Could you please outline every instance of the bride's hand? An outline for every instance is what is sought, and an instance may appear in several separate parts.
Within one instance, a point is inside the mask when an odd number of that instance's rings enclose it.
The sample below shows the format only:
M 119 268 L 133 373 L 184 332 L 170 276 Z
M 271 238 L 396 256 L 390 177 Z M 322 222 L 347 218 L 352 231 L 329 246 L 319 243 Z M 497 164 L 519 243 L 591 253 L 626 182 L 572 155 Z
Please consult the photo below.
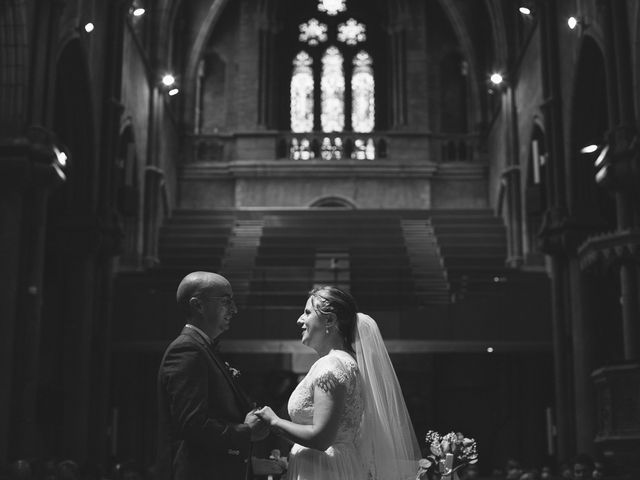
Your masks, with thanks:
M 271 408 L 266 406 L 254 412 L 256 415 L 271 426 L 275 426 L 275 425 L 279 418 Z

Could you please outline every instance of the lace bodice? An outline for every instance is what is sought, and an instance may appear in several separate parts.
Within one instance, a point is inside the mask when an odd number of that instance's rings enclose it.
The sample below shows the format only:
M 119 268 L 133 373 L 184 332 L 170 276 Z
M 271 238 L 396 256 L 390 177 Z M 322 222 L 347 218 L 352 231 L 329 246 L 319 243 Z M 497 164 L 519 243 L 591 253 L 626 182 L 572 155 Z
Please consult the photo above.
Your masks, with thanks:
M 309 425 L 313 422 L 314 402 L 314 390 L 317 385 L 328 393 L 334 392 L 342 388 L 346 389 L 344 409 L 339 424 L 337 436 L 334 443 L 355 442 L 358 437 L 364 404 L 362 388 L 362 382 L 357 363 L 347 352 L 333 349 L 330 353 L 315 362 L 305 377 L 298 385 L 290 397 L 288 404 L 288 411 L 292 421 L 296 423 Z

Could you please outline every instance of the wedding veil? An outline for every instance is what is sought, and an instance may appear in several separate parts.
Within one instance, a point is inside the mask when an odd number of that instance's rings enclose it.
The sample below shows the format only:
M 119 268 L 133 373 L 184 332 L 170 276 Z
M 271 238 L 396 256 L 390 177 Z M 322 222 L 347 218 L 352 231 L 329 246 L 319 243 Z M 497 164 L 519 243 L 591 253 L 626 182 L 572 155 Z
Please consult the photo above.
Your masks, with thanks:
M 376 322 L 366 314 L 358 313 L 355 343 L 357 361 L 363 380 L 365 403 L 360 449 L 363 460 L 370 470 L 370 478 L 378 480 L 394 480 L 415 479 L 421 453 L 406 406 L 399 383 Z

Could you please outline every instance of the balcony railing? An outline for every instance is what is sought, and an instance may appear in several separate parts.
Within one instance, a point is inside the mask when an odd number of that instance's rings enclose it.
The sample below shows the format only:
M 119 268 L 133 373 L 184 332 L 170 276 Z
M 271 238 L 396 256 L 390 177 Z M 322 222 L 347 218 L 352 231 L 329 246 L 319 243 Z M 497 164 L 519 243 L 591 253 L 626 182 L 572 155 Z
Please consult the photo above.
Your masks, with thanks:
M 189 138 L 187 156 L 190 162 L 227 162 L 237 160 L 262 160 L 329 161 L 354 160 L 371 161 L 379 160 L 396 161 L 429 161 L 434 163 L 464 161 L 477 161 L 480 157 L 479 135 L 473 134 L 444 134 L 392 131 L 363 134 L 351 132 L 332 133 L 328 134 L 319 132 L 299 133 L 273 131 L 226 134 L 194 135 Z

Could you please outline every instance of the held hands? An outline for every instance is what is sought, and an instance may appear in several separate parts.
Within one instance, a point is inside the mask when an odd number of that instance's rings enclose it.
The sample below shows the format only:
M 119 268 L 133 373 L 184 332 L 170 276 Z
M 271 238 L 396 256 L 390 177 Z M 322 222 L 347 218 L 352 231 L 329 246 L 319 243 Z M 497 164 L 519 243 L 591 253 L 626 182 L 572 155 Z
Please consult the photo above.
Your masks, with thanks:
M 276 424 L 279 418 L 271 408 L 267 406 L 265 406 L 255 412 L 256 415 L 260 418 L 268 425 L 272 427 L 276 427 Z
M 251 433 L 251 441 L 255 442 L 260 441 L 267 437 L 269 433 L 269 424 L 262 420 L 256 413 L 256 409 L 253 409 L 246 415 L 244 423 L 248 425 L 250 429 Z

